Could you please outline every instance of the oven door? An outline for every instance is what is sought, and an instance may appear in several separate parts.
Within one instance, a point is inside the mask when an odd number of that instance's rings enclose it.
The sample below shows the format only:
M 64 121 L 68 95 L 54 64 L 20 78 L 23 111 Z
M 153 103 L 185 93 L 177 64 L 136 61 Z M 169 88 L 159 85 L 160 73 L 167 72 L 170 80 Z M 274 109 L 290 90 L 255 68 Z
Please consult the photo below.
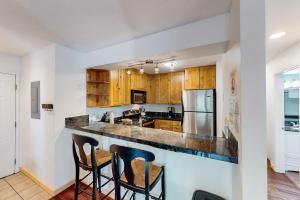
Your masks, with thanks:
M 134 104 L 145 104 L 146 102 L 146 93 L 145 91 L 131 90 L 131 103 Z

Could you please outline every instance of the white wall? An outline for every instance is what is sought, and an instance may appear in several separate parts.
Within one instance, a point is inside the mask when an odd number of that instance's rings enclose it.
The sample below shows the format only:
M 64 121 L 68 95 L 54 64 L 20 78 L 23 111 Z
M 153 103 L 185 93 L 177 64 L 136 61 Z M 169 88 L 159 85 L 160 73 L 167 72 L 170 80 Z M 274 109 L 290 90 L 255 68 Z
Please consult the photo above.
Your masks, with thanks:
M 72 142 L 71 136 L 66 129 L 64 129 L 66 117 L 82 115 L 86 113 L 86 70 L 84 66 L 84 56 L 83 54 L 68 48 L 59 45 L 55 45 L 55 79 L 54 86 L 55 90 L 54 95 L 54 133 L 52 133 L 54 137 L 54 144 L 55 158 L 54 162 L 55 166 L 55 180 L 54 185 L 55 189 L 59 188 L 63 186 L 74 178 L 74 167 L 71 142 Z
M 204 46 L 212 44 L 222 43 L 229 40 L 229 29 L 228 31 L 229 18 L 228 14 L 225 14 L 199 21 L 170 29 L 164 31 L 139 38 L 101 49 L 90 52 L 87 54 L 86 63 L 88 67 L 90 67 L 130 60 L 143 57 L 147 57 L 163 53 L 167 53 L 189 48 L 200 46 Z
M 284 139 L 282 136 L 281 126 L 284 124 L 275 124 L 279 121 L 278 117 L 280 117 L 280 112 L 279 107 L 276 102 L 276 99 L 278 99 L 275 88 L 276 88 L 276 76 L 278 80 L 279 74 L 283 72 L 294 68 L 300 65 L 300 43 L 298 43 L 286 50 L 282 53 L 268 62 L 267 65 L 267 78 L 266 82 L 267 98 L 267 122 L 268 144 L 268 157 L 270 160 L 275 171 L 284 173 L 284 164 L 280 155 L 283 150 L 282 143 Z
M 54 101 L 55 59 L 55 45 L 51 45 L 40 50 L 32 54 L 26 56 L 22 59 L 21 78 L 20 90 L 21 92 L 20 99 L 21 115 L 20 120 L 22 159 L 22 166 L 24 167 L 37 177 L 44 183 L 48 185 L 49 187 L 54 188 L 54 141 L 53 143 L 54 135 L 54 116 L 52 112 L 46 112 L 41 109 L 41 119 L 31 119 L 31 111 L 30 107 L 31 103 L 30 90 L 30 83 L 33 81 L 40 81 L 40 97 L 41 103 L 53 103 Z
M 259 0 L 240 0 L 240 42 L 241 54 L 240 77 L 240 108 L 241 122 L 240 129 L 241 135 L 239 149 L 239 167 L 240 178 L 242 181 L 241 187 L 242 195 L 235 199 L 252 200 L 267 200 L 267 167 L 266 116 L 266 64 L 265 29 L 266 25 L 265 20 L 265 1 Z

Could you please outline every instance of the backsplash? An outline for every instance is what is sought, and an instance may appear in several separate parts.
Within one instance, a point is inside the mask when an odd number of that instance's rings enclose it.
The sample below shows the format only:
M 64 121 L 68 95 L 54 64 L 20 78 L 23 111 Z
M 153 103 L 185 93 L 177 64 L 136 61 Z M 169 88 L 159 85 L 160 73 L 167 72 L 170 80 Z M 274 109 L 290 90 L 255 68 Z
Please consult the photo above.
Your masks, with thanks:
M 87 108 L 85 113 L 98 118 L 102 118 L 100 117 L 106 112 L 108 112 L 113 111 L 116 118 L 117 117 L 122 116 L 122 112 L 126 110 L 130 110 L 133 106 L 134 105 L 130 105 L 126 106 L 113 107 L 103 108 Z M 175 113 L 180 113 L 182 112 L 182 108 L 181 105 L 177 105 L 159 104 L 146 104 L 142 105 L 139 106 L 143 106 L 146 110 L 146 111 L 155 112 L 168 112 L 168 107 L 175 107 Z

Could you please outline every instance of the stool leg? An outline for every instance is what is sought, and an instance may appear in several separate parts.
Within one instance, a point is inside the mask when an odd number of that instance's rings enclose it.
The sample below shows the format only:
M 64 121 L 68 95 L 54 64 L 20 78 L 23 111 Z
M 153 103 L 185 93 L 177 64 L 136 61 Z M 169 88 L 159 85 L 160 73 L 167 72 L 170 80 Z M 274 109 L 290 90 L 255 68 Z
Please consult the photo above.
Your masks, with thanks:
M 146 193 L 145 196 L 145 200 L 149 200 L 149 193 Z
M 162 174 L 161 184 L 162 190 L 162 200 L 165 200 L 165 171 L 163 167 L 162 171 L 163 169 Z
M 101 188 L 101 168 L 99 167 L 97 168 L 98 182 L 99 188 L 99 192 L 102 193 Z
M 93 191 L 92 198 L 93 200 L 97 200 L 97 170 L 95 169 L 93 169 Z
M 136 193 L 134 191 L 133 196 L 133 200 L 136 200 Z
M 78 165 L 76 165 L 75 170 L 76 170 L 75 185 L 75 200 L 78 200 L 79 184 L 79 171 L 80 169 Z

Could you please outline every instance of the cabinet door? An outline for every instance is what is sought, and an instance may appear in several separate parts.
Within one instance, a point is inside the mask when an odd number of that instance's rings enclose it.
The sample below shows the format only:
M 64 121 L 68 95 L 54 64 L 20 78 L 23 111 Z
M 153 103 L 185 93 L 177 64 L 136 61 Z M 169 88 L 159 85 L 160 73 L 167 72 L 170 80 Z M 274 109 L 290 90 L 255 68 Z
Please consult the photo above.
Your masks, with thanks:
M 199 76 L 200 76 L 199 74 L 200 72 L 198 67 L 195 67 L 191 68 L 186 68 L 185 71 L 185 83 L 184 88 L 187 89 L 198 89 L 200 88 L 199 81 Z
M 155 120 L 155 128 L 159 127 L 157 128 L 159 129 L 173 131 L 173 125 L 171 120 Z
M 181 121 L 173 121 L 173 131 L 176 132 L 182 132 L 182 130 Z
M 111 100 L 111 106 L 116 106 L 121 105 L 121 101 L 120 88 L 120 77 L 119 70 L 113 70 L 111 71 L 110 72 L 110 78 L 111 86 L 110 84 L 111 90 L 110 94 Z
M 146 74 L 140 74 L 138 70 L 136 77 L 136 89 L 139 90 L 146 91 L 146 85 L 147 79 Z
M 122 80 L 121 78 L 122 83 L 121 86 L 123 103 L 121 104 L 126 105 L 127 105 L 131 104 L 131 100 L 130 87 L 130 75 L 127 74 L 127 70 L 126 69 L 122 69 L 120 73 L 122 74 Z
M 199 89 L 215 89 L 216 87 L 216 66 L 204 66 L 199 68 L 199 85 L 200 83 Z
M 158 75 L 153 75 L 152 83 L 152 87 L 151 85 L 153 92 L 152 90 L 153 99 L 153 103 L 158 104 L 160 101 L 160 76 Z
M 154 75 L 147 75 L 146 89 L 147 95 L 147 103 L 149 104 L 153 104 L 154 102 L 154 97 L 155 89 L 153 87 L 153 83 Z
M 184 82 L 184 72 L 173 72 L 175 73 L 171 73 L 170 91 L 170 103 L 175 104 L 181 104 L 182 90 L 183 90 Z
M 137 70 L 136 69 L 132 69 L 131 71 L 130 78 L 130 86 L 131 90 L 138 90 L 137 87 Z
M 163 104 L 167 104 L 170 103 L 170 74 L 168 73 L 164 73 L 166 74 L 159 74 L 159 103 Z

